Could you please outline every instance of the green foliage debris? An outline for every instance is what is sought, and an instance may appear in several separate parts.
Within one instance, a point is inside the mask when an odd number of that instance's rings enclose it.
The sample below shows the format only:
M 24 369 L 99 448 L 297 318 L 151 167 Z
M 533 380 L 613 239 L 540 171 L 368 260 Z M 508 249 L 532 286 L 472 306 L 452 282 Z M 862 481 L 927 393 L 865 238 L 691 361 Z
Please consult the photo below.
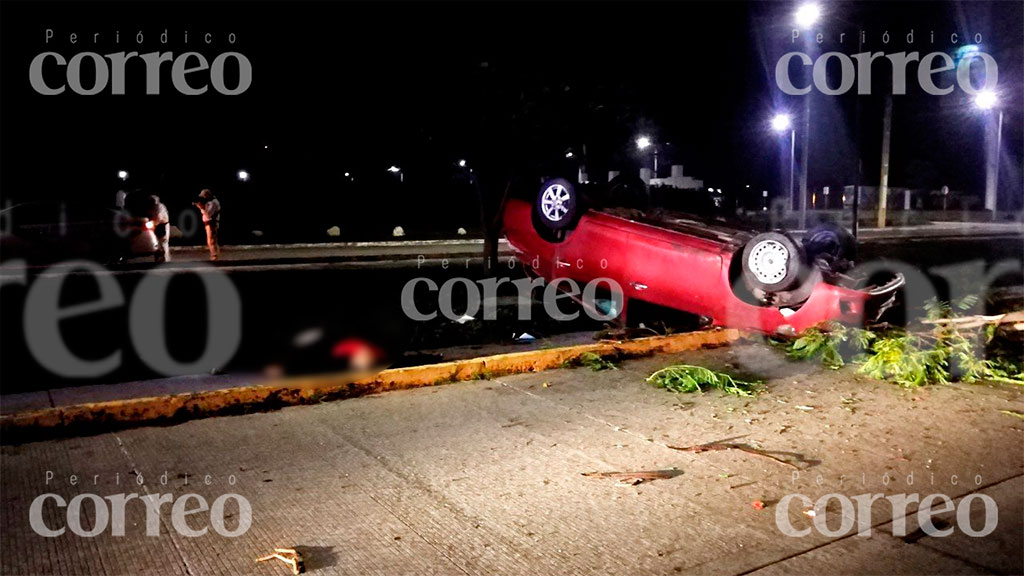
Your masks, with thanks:
M 784 349 L 789 357 L 802 360 L 820 358 L 823 365 L 833 369 L 841 368 L 848 358 L 859 364 L 858 372 L 877 379 L 891 381 L 906 387 L 916 387 L 931 384 L 944 384 L 952 381 L 975 382 L 980 380 L 999 381 L 1024 385 L 1020 355 L 1001 355 L 998 346 L 993 346 L 989 358 L 985 358 L 985 348 L 996 336 L 998 328 L 993 324 L 981 325 L 955 321 L 978 303 L 978 297 L 971 295 L 951 304 L 933 299 L 925 304 L 925 317 L 918 330 L 890 327 L 867 329 L 852 328 L 830 321 L 804 331 L 797 339 L 773 342 Z
M 733 395 L 748 397 L 755 395 L 759 389 L 761 383 L 740 380 L 721 372 L 716 372 L 700 366 L 680 364 L 667 367 L 653 373 L 646 381 L 657 387 L 680 393 L 701 392 L 705 389 L 717 389 Z
M 613 362 L 593 352 L 586 352 L 575 358 L 569 360 L 564 363 L 564 367 L 574 368 L 579 367 L 587 367 L 594 371 L 610 370 L 618 369 Z

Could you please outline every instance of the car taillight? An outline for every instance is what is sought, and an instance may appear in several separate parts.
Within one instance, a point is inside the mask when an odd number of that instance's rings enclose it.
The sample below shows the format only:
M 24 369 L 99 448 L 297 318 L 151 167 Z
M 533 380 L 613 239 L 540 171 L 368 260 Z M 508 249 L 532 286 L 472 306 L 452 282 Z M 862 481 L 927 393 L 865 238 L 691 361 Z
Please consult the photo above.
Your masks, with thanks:
M 150 220 L 146 220 L 144 226 L 145 224 L 145 228 L 149 230 L 153 230 L 155 227 L 154 222 Z

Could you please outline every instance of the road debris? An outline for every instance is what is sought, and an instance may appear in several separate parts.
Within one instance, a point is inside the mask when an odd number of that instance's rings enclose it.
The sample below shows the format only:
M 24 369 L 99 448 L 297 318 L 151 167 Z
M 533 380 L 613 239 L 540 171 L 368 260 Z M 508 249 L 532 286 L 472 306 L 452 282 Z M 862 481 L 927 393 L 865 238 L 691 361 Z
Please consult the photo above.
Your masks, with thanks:
M 698 454 L 703 452 L 728 450 L 735 450 L 769 459 L 780 464 L 791 467 L 796 469 L 800 469 L 799 463 L 811 465 L 813 462 L 807 460 L 800 454 L 788 452 L 771 452 L 759 449 L 745 444 L 712 442 L 706 444 L 683 447 L 668 445 L 665 446 L 670 449 Z M 787 455 L 795 459 L 797 463 L 777 457 L 772 455 L 773 453 Z
M 659 479 L 670 479 L 682 474 L 682 471 L 675 468 L 661 470 L 645 471 L 609 472 L 590 472 L 582 473 L 582 476 L 590 477 L 616 479 L 616 486 L 631 486 Z
M 1000 410 L 1001 413 L 1013 416 L 1020 419 L 1024 419 L 1024 413 L 1021 413 L 1009 410 Z
M 751 504 L 751 505 L 754 509 L 759 511 L 764 509 L 765 508 L 765 504 L 763 501 L 759 500 L 754 500 Z
M 305 567 L 302 555 L 294 549 L 284 548 L 275 548 L 274 553 L 256 559 L 257 563 L 268 561 L 276 558 L 288 564 L 291 569 L 292 573 L 297 575 L 305 572 Z
M 587 367 L 594 371 L 612 370 L 616 370 L 617 368 L 613 361 L 607 359 L 593 352 L 586 352 L 577 357 L 567 360 L 562 366 L 568 368 Z
M 701 366 L 681 364 L 666 367 L 653 373 L 647 378 L 647 382 L 670 391 L 680 393 L 703 392 L 704 388 L 714 388 L 733 395 L 748 397 L 755 395 L 760 387 L 760 382 L 742 381 L 722 372 L 716 372 Z

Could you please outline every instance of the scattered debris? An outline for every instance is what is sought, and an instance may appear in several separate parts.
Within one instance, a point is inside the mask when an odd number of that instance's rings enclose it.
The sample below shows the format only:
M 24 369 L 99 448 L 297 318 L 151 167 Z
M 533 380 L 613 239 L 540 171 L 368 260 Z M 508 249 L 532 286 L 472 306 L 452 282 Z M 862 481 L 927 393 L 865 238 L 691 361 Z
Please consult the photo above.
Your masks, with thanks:
M 711 451 L 732 450 L 737 450 L 749 454 L 759 456 L 796 469 L 801 469 L 798 465 L 792 461 L 783 459 L 772 455 L 773 454 L 781 454 L 792 457 L 798 463 L 812 465 L 817 462 L 807 460 L 800 454 L 788 452 L 772 452 L 759 449 L 745 444 L 718 442 L 714 442 L 705 444 L 683 447 L 668 445 L 665 446 L 670 449 L 698 454 Z
M 815 407 L 807 405 L 796 405 L 795 408 L 802 411 L 811 411 L 815 410 Z
M 461 325 L 476 319 L 472 315 L 464 314 L 458 318 L 454 320 L 454 322 Z
M 536 337 L 526 332 L 524 332 L 518 336 L 513 333 L 513 340 L 517 342 L 531 342 L 537 339 Z
M 402 226 L 396 226 L 393 230 L 392 234 L 394 238 L 395 237 L 405 237 L 405 232 Z
M 1009 410 L 1000 410 L 1000 412 L 1009 415 L 1013 416 L 1020 419 L 1024 419 L 1024 413 L 1021 413 Z
M 647 382 L 651 383 L 657 387 L 680 393 L 702 392 L 704 387 L 715 388 L 730 394 L 747 397 L 754 396 L 758 391 L 761 383 L 738 380 L 727 374 L 720 372 L 716 372 L 700 366 L 680 364 L 667 367 L 653 373 L 647 378 Z
M 562 365 L 569 368 L 586 367 L 594 371 L 600 371 L 609 369 L 613 370 L 617 369 L 614 363 L 593 352 L 586 352 L 577 357 L 568 360 Z
M 682 474 L 682 471 L 674 468 L 660 470 L 625 472 L 592 472 L 582 473 L 583 476 L 590 477 L 615 479 L 617 481 L 616 485 L 629 486 L 660 479 L 670 479 Z
M 274 553 L 256 559 L 257 563 L 268 561 L 276 558 L 288 564 L 291 569 L 292 573 L 297 575 L 306 572 L 302 555 L 294 549 L 284 548 L 275 548 Z
M 843 351 L 859 365 L 858 371 L 875 379 L 892 381 L 904 387 L 917 387 L 929 384 L 944 384 L 956 380 L 969 383 L 984 380 L 1024 385 L 1024 369 L 1019 354 L 1018 334 L 1024 327 L 1024 311 L 988 316 L 981 315 L 965 316 L 959 315 L 977 306 L 978 296 L 969 295 L 951 304 L 934 298 L 925 303 L 925 316 L 914 330 L 883 325 L 867 329 L 847 327 L 832 320 L 806 330 L 793 340 L 772 340 L 794 359 L 809 359 L 819 357 L 825 366 L 837 369 L 845 364 Z
M 804 515 L 809 517 L 812 518 L 816 517 L 816 512 L 812 506 L 811 508 L 807 508 L 802 511 Z
M 763 501 L 759 500 L 754 500 L 751 504 L 754 509 L 759 511 L 764 509 L 765 508 L 765 504 Z
M 547 388 L 551 387 L 551 384 L 548 382 L 543 382 L 542 386 L 543 388 Z
M 457 229 L 457 233 L 459 236 L 463 236 L 467 235 L 467 230 L 464 228 L 461 227 Z
M 331 226 L 333 227 L 328 228 L 326 232 L 329 237 L 340 237 L 341 233 L 340 227 L 336 226 Z

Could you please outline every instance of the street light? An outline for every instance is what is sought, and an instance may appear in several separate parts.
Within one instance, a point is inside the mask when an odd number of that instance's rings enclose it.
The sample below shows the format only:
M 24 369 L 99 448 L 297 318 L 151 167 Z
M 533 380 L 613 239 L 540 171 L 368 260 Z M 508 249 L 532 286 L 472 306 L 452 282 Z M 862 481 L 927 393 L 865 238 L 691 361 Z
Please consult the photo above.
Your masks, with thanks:
M 398 175 L 400 182 L 404 182 L 404 174 L 400 168 L 394 165 L 392 165 L 388 168 L 388 172 Z
M 466 167 L 467 162 L 466 161 L 465 159 L 460 159 L 458 162 L 458 166 L 463 168 Z
M 975 103 L 977 107 L 983 110 L 988 110 L 994 108 L 998 102 L 998 98 L 994 92 L 990 90 L 981 90 L 975 98 Z
M 988 170 L 986 176 L 985 209 L 992 211 L 992 218 L 995 219 L 996 215 L 1001 146 L 1001 135 L 1003 120 L 1003 110 L 998 107 L 998 95 L 991 90 L 982 90 L 976 96 L 974 102 L 976 107 L 985 112 L 994 109 L 998 109 L 998 119 L 996 133 L 996 139 L 994 155 L 988 161 Z
M 657 147 L 648 136 L 642 135 L 636 139 L 636 145 L 638 150 L 642 151 L 650 147 L 653 149 L 654 168 L 654 177 L 658 177 L 658 149 Z
M 791 203 L 791 207 L 794 201 L 795 155 L 795 127 L 791 127 L 791 120 L 789 114 L 776 114 L 771 121 L 772 129 L 777 132 L 782 133 L 789 129 L 791 133 L 790 168 L 790 183 L 789 188 Z
M 809 3 L 799 7 L 795 15 L 795 21 L 799 27 L 805 29 L 810 27 L 815 24 L 821 15 L 821 9 L 817 4 Z
M 128 178 L 129 175 L 127 171 L 123 170 L 119 170 L 117 174 L 118 178 L 124 181 Z
M 237 173 L 237 179 L 242 182 L 246 182 L 250 180 L 250 175 L 247 171 L 243 170 L 239 170 Z

